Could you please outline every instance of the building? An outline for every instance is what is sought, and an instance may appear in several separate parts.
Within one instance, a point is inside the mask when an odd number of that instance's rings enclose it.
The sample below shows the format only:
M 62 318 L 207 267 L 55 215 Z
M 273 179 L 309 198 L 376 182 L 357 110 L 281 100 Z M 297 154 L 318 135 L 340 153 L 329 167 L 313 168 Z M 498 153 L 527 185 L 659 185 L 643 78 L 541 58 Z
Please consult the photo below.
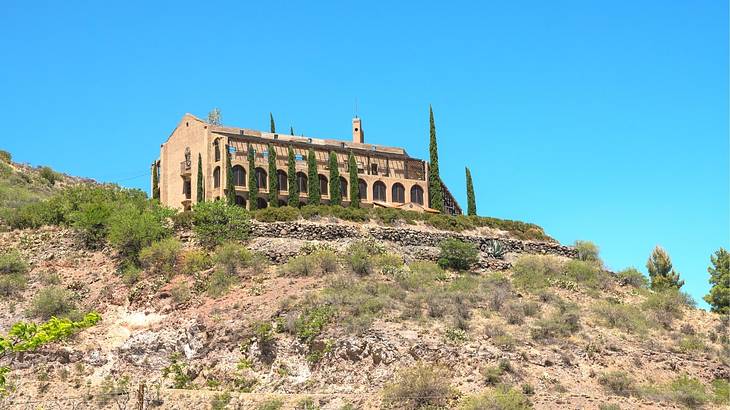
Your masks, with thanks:
M 312 147 L 316 155 L 322 204 L 329 201 L 329 152 L 337 153 L 343 206 L 349 205 L 349 184 L 358 182 L 362 206 L 375 206 L 434 212 L 428 205 L 428 162 L 408 156 L 404 149 L 365 143 L 361 118 L 352 119 L 352 142 L 287 135 L 211 124 L 190 114 L 186 114 L 160 149 L 160 157 L 151 166 L 157 168 L 161 203 L 172 208 L 190 209 L 197 197 L 197 175 L 199 153 L 201 157 L 205 200 L 214 200 L 226 197 L 226 149 L 231 153 L 232 175 L 236 193 L 236 203 L 244 207 L 254 199 L 259 208 L 268 206 L 268 145 L 272 146 L 276 153 L 277 162 L 278 200 L 281 205 L 288 202 L 288 147 L 292 147 L 296 156 L 296 178 L 302 203 L 307 203 L 308 151 Z M 249 198 L 247 146 L 255 151 L 255 179 L 258 185 L 258 198 Z M 446 213 L 461 214 L 461 208 L 444 186 L 444 201 Z M 354 154 L 358 168 L 358 181 L 349 181 L 348 158 L 350 151 Z

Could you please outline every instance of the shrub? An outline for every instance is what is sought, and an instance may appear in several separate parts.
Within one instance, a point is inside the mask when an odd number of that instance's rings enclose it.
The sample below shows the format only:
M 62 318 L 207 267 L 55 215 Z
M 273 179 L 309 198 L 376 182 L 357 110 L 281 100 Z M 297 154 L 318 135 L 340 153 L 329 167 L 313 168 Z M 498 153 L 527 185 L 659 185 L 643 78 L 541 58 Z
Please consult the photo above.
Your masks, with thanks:
M 253 254 L 244 246 L 233 242 L 226 242 L 217 248 L 213 258 L 216 263 L 224 268 L 228 275 L 235 275 L 238 268 L 241 268 L 249 266 L 253 258 Z
M 536 291 L 546 288 L 549 284 L 547 279 L 558 276 L 562 269 L 562 263 L 558 258 L 551 256 L 523 255 L 518 258 L 513 265 L 513 284 L 517 287 L 530 291 Z
M 222 269 L 217 269 L 213 271 L 208 279 L 207 293 L 214 298 L 218 298 L 227 292 L 231 286 L 237 282 L 237 277 Z
M 0 150 L 0 161 L 7 163 L 9 163 L 12 161 L 12 157 L 11 153 L 5 150 Z
M 373 272 L 373 262 L 371 256 L 377 254 L 381 254 L 380 250 L 374 247 L 369 243 L 365 241 L 359 241 L 351 244 L 347 249 L 344 255 L 345 264 L 350 268 L 352 272 L 362 276 L 372 274 Z
M 309 344 L 320 334 L 327 323 L 334 313 L 330 307 L 326 306 L 316 306 L 307 310 L 301 315 L 297 319 L 295 323 L 295 330 L 298 337 L 301 341 Z
M 176 213 L 172 216 L 173 228 L 174 230 L 179 231 L 185 230 L 192 229 L 193 226 L 194 214 L 192 211 L 184 211 Z
M 619 283 L 624 286 L 631 286 L 637 288 L 647 288 L 649 284 L 648 279 L 639 271 L 632 267 L 623 270 L 617 273 L 616 277 Z
M 673 400 L 689 407 L 698 407 L 704 405 L 709 399 L 704 386 L 699 380 L 690 377 L 686 375 L 682 375 L 669 384 L 668 389 Z
M 318 270 L 317 262 L 316 258 L 311 255 L 302 255 L 291 259 L 284 265 L 282 266 L 281 270 L 286 274 L 294 276 L 310 276 L 316 274 Z
M 173 274 L 178 263 L 179 256 L 181 247 L 181 243 L 175 238 L 167 238 L 154 243 L 140 250 L 139 259 L 143 267 L 152 273 L 162 275 L 169 278 Z
M 182 254 L 182 262 L 181 260 L 182 271 L 184 274 L 191 275 L 208 269 L 214 265 L 212 259 L 205 251 L 197 250 L 189 250 Z
M 403 257 L 395 254 L 390 253 L 386 253 L 381 255 L 377 255 L 373 257 L 373 261 L 374 265 L 378 268 L 381 273 L 386 274 L 392 274 L 404 265 Z
M 502 368 L 498 366 L 489 366 L 481 369 L 481 374 L 485 383 L 489 386 L 494 386 L 500 383 L 503 372 L 504 372 Z
M 532 409 L 532 405 L 527 397 L 523 392 L 507 386 L 500 386 L 477 395 L 471 396 L 466 398 L 458 408 L 462 410 L 481 410 L 485 409 L 506 410 L 525 410 Z
M 21 254 L 16 250 L 11 250 L 0 254 L 0 296 L 10 296 L 18 293 L 25 289 L 27 282 L 27 278 L 26 274 L 29 268 Z
M 446 406 L 455 396 L 455 391 L 451 385 L 449 372 L 442 368 L 420 362 L 411 367 L 400 370 L 396 376 L 396 381 L 387 385 L 384 390 L 384 403 L 397 408 L 410 409 L 441 407 Z
M 222 410 L 226 409 L 228 405 L 232 398 L 230 392 L 225 392 L 221 393 L 216 393 L 211 399 L 210 403 L 211 407 L 211 410 Z
M 599 288 L 604 289 L 608 287 L 609 281 L 609 277 L 602 270 L 599 266 L 594 263 L 577 260 L 570 260 L 563 265 L 563 276 L 568 279 L 592 289 Z
M 579 313 L 578 308 L 574 305 L 562 303 L 558 306 L 558 310 L 548 318 L 537 321 L 536 327 L 529 330 L 533 339 L 538 340 L 569 336 L 580 329 Z
M 650 294 L 643 304 L 643 308 L 648 311 L 655 321 L 665 327 L 670 327 L 674 320 L 683 317 L 683 308 L 687 305 L 687 300 L 678 290 L 669 288 L 663 291 Z
M 183 304 L 190 300 L 191 296 L 191 292 L 189 287 L 187 283 L 183 282 L 179 282 L 173 286 L 170 291 L 171 296 L 175 304 L 180 305 L 178 304 Z
M 50 167 L 46 166 L 40 168 L 40 177 L 46 180 L 50 185 L 54 185 L 58 178 L 58 174 L 51 169 Z
M 76 305 L 73 300 L 73 296 L 70 292 L 63 288 L 55 286 L 51 286 L 40 290 L 33 298 L 28 312 L 29 316 L 41 318 L 47 320 L 54 316 L 59 318 L 63 318 L 67 317 L 71 318 L 77 316 Z
M 282 408 L 284 404 L 282 400 L 278 399 L 271 399 L 257 405 L 256 410 L 278 410 Z
M 397 270 L 394 274 L 394 278 L 400 287 L 407 290 L 415 290 L 427 287 L 444 274 L 443 270 L 435 263 L 418 261 L 413 263 L 406 269 Z
M 109 226 L 108 239 L 111 244 L 124 256 L 132 259 L 136 259 L 141 249 L 166 236 L 170 233 L 163 222 L 169 212 L 157 207 L 140 209 L 132 204 L 127 204 L 115 211 L 109 218 Z
M 438 263 L 443 268 L 449 268 L 457 270 L 467 270 L 473 265 L 478 262 L 478 250 L 474 244 L 465 242 L 455 239 L 450 238 L 443 241 L 439 244 L 440 252 Z
M 193 209 L 193 229 L 198 239 L 202 245 L 211 248 L 215 247 L 227 241 L 242 241 L 248 238 L 250 231 L 250 220 L 248 212 L 240 206 L 228 206 L 222 201 L 213 201 L 196 204 Z
M 720 405 L 730 405 L 730 381 L 726 379 L 717 379 L 712 382 L 714 394 L 713 403 Z
M 594 263 L 600 265 L 602 264 L 601 260 L 599 256 L 599 247 L 592 242 L 588 241 L 577 240 L 574 245 L 578 253 L 578 259 L 582 261 Z
M 290 207 L 269 207 L 253 212 L 254 219 L 263 222 L 292 221 L 300 219 L 300 213 L 298 209 Z
M 645 333 L 649 324 L 641 311 L 635 307 L 611 302 L 602 302 L 595 306 L 594 311 L 603 324 L 611 328 L 619 328 L 632 333 Z
M 598 378 L 599 384 L 603 385 L 607 390 L 616 395 L 628 397 L 629 396 L 636 393 L 635 381 L 627 373 L 620 371 L 613 371 L 602 374 Z
M 336 272 L 339 268 L 339 259 L 337 255 L 334 251 L 326 249 L 320 249 L 311 254 L 312 257 L 315 258 L 317 264 L 319 268 L 322 273 L 332 273 Z
M 140 280 L 141 276 L 141 269 L 133 264 L 129 263 L 125 264 L 121 271 L 122 280 L 129 288 L 135 284 Z
M 687 353 L 697 351 L 703 351 L 707 349 L 707 347 L 701 338 L 697 336 L 684 336 L 680 341 L 678 347 L 681 352 Z

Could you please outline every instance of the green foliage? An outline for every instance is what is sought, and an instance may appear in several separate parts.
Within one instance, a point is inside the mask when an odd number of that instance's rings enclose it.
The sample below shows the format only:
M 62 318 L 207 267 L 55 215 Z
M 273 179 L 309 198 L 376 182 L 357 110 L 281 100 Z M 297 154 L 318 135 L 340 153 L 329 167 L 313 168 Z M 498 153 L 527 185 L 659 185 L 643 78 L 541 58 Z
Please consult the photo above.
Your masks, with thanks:
M 207 292 L 210 297 L 217 298 L 227 293 L 231 286 L 233 286 L 238 280 L 237 276 L 230 273 L 223 269 L 217 269 L 213 271 L 208 279 Z
M 77 315 L 76 308 L 76 304 L 73 299 L 73 295 L 69 291 L 64 288 L 56 286 L 51 286 L 42 289 L 35 294 L 31 302 L 31 306 L 28 310 L 28 314 L 33 317 L 38 317 L 46 320 L 52 317 L 71 317 Z
M 217 264 L 224 268 L 227 274 L 232 276 L 236 275 L 237 269 L 242 268 L 249 267 L 254 259 L 254 255 L 244 246 L 234 242 L 227 242 L 217 248 L 215 253 L 214 260 Z
M 462 241 L 450 238 L 443 241 L 439 244 L 440 253 L 438 263 L 443 268 L 448 268 L 458 270 L 467 270 L 473 265 L 478 262 L 478 258 L 479 252 L 476 246 L 472 243 Z
M 51 169 L 51 168 L 47 166 L 44 166 L 40 168 L 40 172 L 39 173 L 40 177 L 47 181 L 48 185 L 55 185 L 56 182 L 59 178 L 58 174 Z
M 315 152 L 313 148 L 310 148 L 308 152 L 308 157 L 307 161 L 308 165 L 308 204 L 313 205 L 319 205 L 321 201 L 321 196 L 319 179 L 317 169 L 317 161 Z
M 548 255 L 524 255 L 519 257 L 513 266 L 513 282 L 515 286 L 532 292 L 538 292 L 550 286 L 572 290 L 576 290 L 580 287 L 591 289 L 606 289 L 610 283 L 610 277 L 596 263 L 577 260 L 570 260 L 566 262 L 556 257 Z
M 179 258 L 181 248 L 181 244 L 176 238 L 167 238 L 160 241 L 155 242 L 141 250 L 139 255 L 139 259 L 143 267 L 148 270 L 153 274 L 158 275 L 163 275 L 168 279 L 175 273 Z
M 188 210 L 189 211 L 184 211 L 176 213 L 172 216 L 173 228 L 176 231 L 180 231 L 192 229 L 194 216 L 193 212 Z M 198 203 L 203 202 L 202 200 Z
M 283 406 L 283 401 L 279 399 L 271 399 L 263 402 L 257 405 L 256 410 L 280 410 Z M 293 136 L 293 132 L 292 130 L 292 134 Z
M 443 188 L 439 174 L 438 151 L 434 117 L 432 107 L 429 105 L 430 138 L 429 148 L 430 158 L 428 178 L 429 190 L 429 200 L 428 205 L 432 208 L 437 210 L 443 213 L 444 209 L 444 203 Z
M 631 267 L 621 271 L 617 273 L 616 277 L 618 281 L 621 285 L 627 286 L 631 286 L 637 288 L 648 288 L 649 283 L 646 277 L 639 271 L 635 268 Z
M 656 246 L 647 262 L 647 267 L 651 281 L 651 288 L 654 290 L 661 290 L 669 288 L 680 289 L 685 282 L 679 278 L 679 273 L 673 270 L 670 256 L 661 247 Z
M 211 399 L 210 403 L 211 407 L 211 410 L 222 410 L 226 409 L 228 405 L 232 398 L 230 392 L 225 392 L 221 393 L 216 393 Z
M 604 373 L 597 378 L 598 382 L 613 394 L 626 397 L 637 394 L 637 390 L 634 379 L 629 375 L 622 371 L 613 371 Z
M 107 375 L 101 384 L 100 389 L 100 393 L 96 400 L 96 404 L 101 408 L 106 408 L 114 397 L 123 395 L 128 392 L 130 385 L 130 380 L 129 376 L 125 376 L 117 378 Z
M 225 145 L 225 155 L 226 177 L 226 185 L 225 192 L 226 204 L 232 206 L 236 206 L 236 199 L 235 186 L 233 178 L 233 171 L 232 158 L 229 145 Z M 253 188 L 249 184 L 249 190 L 256 189 L 255 183 Z M 251 163 L 251 154 L 249 153 L 249 166 Z M 249 173 L 249 183 L 251 180 L 251 176 Z M 256 197 L 249 195 L 249 198 Z M 255 201 L 253 201 L 254 205 L 255 207 Z M 249 148 L 249 152 L 250 152 L 250 145 Z
M 671 288 L 650 294 L 642 305 L 643 309 L 649 313 L 654 321 L 666 327 L 670 327 L 673 321 L 682 317 L 684 308 L 688 303 L 687 297 L 677 290 Z
M 235 206 L 228 206 L 221 201 L 212 201 L 194 205 L 193 211 L 193 229 L 198 239 L 202 245 L 209 248 L 213 248 L 227 241 L 242 241 L 247 239 L 251 228 L 249 214 L 246 210 L 241 207 Z
M 169 235 L 170 231 L 164 220 L 171 215 L 170 211 L 155 206 L 141 209 L 131 204 L 126 204 L 114 212 L 109 218 L 108 239 L 109 243 L 119 251 L 121 255 L 128 258 L 135 259 L 142 248 Z
M 350 185 L 349 183 L 350 195 L 350 207 L 355 208 L 360 208 L 360 198 L 359 185 L 357 165 L 354 154 L 350 150 L 348 158 L 348 166 Z
M 296 321 L 295 326 L 296 336 L 303 342 L 309 344 L 320 334 L 333 315 L 334 313 L 330 307 L 322 305 L 313 307 L 302 313 Z
M 703 340 L 699 337 L 695 335 L 690 335 L 688 336 L 684 336 L 680 341 L 678 347 L 680 351 L 685 353 L 689 353 L 697 351 L 706 351 L 707 347 Z
M 521 391 L 504 385 L 500 385 L 495 388 L 474 396 L 467 397 L 459 407 L 460 410 L 517 410 L 527 410 L 533 408 L 528 398 Z
M 17 250 L 8 250 L 0 254 L 0 296 L 8 297 L 17 294 L 26 288 L 27 278 L 26 274 L 29 268 L 27 263 L 22 256 Z
M 198 163 L 196 179 L 196 203 L 204 202 L 204 194 L 205 196 L 204 187 L 203 171 L 202 164 L 202 157 L 199 152 L 198 159 Z
M 374 269 L 374 262 L 371 256 L 382 254 L 383 250 L 376 247 L 373 243 L 366 241 L 356 241 L 349 245 L 343 256 L 345 264 L 353 273 L 363 276 L 372 274 Z
M 395 381 L 385 386 L 383 393 L 383 403 L 394 408 L 407 409 L 441 408 L 445 407 L 456 397 L 456 391 L 451 385 L 451 376 L 445 368 L 433 366 L 419 361 L 411 367 L 402 369 L 397 373 Z
M 141 277 L 141 269 L 132 263 L 125 264 L 121 270 L 121 277 L 123 282 L 129 287 L 131 287 L 139 281 Z
M 704 296 L 704 300 L 711 306 L 711 310 L 720 314 L 730 315 L 730 253 L 722 247 L 711 256 L 711 265 L 707 270 L 710 275 L 709 281 L 712 286 L 708 295 Z
M 682 375 L 674 380 L 667 386 L 673 400 L 691 408 L 696 408 L 701 406 L 708 402 L 710 398 L 706 391 L 705 387 L 699 380 L 690 377 L 686 375 Z
M 185 303 L 189 301 L 192 295 L 190 289 L 190 288 L 186 282 L 179 282 L 173 286 L 170 290 L 171 297 L 174 303 L 179 305 Z
M 0 366 L 0 398 L 8 394 L 7 381 L 7 379 L 6 374 L 10 372 L 10 368 L 5 366 Z M 0 151 L 0 153 L 4 152 L 6 151 Z
M 181 269 L 183 274 L 192 275 L 207 269 L 213 266 L 212 258 L 204 251 L 200 250 L 189 250 L 182 254 Z
M 277 170 L 276 159 L 277 161 L 277 155 L 274 147 L 272 144 L 268 144 L 267 150 L 268 154 L 268 186 L 269 192 L 268 196 L 269 202 L 269 207 L 273 208 L 277 208 L 279 205 L 278 196 L 279 192 Z
M 270 132 L 272 133 L 276 133 L 276 130 L 274 118 L 272 113 L 270 111 Z
M 157 200 L 161 199 L 160 198 L 159 173 L 158 162 L 154 162 L 151 168 L 152 176 L 152 199 Z
M 578 259 L 582 261 L 589 262 L 593 262 L 602 265 L 602 262 L 599 256 L 599 249 L 597 245 L 592 242 L 588 241 L 577 240 L 574 245 L 578 253 Z
M 164 378 L 172 377 L 172 387 L 176 389 L 189 389 L 192 385 L 192 378 L 189 372 L 188 366 L 180 353 L 175 352 L 169 357 L 170 364 L 163 369 L 162 372 Z
M 468 167 L 465 168 L 466 179 L 467 201 L 467 215 L 474 216 L 478 215 L 477 214 L 475 196 L 472 178 L 471 173 Z
M 714 394 L 713 403 L 720 405 L 730 405 L 730 380 L 724 379 L 715 379 L 712 384 Z
M 283 207 L 279 208 L 273 207 L 269 207 L 264 209 L 258 210 L 252 213 L 255 219 L 262 222 L 292 221 L 300 219 L 300 213 L 299 209 L 290 207 Z
M 249 210 L 256 210 L 258 207 L 258 183 L 256 175 L 255 154 L 255 149 L 249 144 L 247 144 L 248 177 L 248 184 L 249 198 L 248 202 Z M 235 205 L 235 194 L 231 203 L 229 199 L 229 205 Z M 236 190 L 232 182 L 230 182 L 231 189 Z
M 611 328 L 619 328 L 631 333 L 637 333 L 642 334 L 646 333 L 649 323 L 644 315 L 642 311 L 633 306 L 616 303 L 610 302 L 601 302 L 594 307 L 595 314 L 604 325 Z
M 580 329 L 580 321 L 579 310 L 576 305 L 564 303 L 560 303 L 554 313 L 548 318 L 538 320 L 535 327 L 530 329 L 531 337 L 536 340 L 544 340 L 565 337 L 567 337 L 576 332 Z
M 28 322 L 18 322 L 12 325 L 11 329 L 6 336 L 0 336 L 0 357 L 13 352 L 19 352 L 32 351 L 52 342 L 63 340 L 71 336 L 79 331 L 97 324 L 101 320 L 101 316 L 97 313 L 93 312 L 86 314 L 80 321 L 73 321 L 69 319 L 60 319 L 56 317 L 52 317 L 46 322 L 40 325 Z
M 300 204 L 299 197 L 299 188 L 297 183 L 296 172 L 296 163 L 294 151 L 292 146 L 288 146 L 288 164 L 287 168 L 288 188 L 288 206 L 298 208 Z
M 0 161 L 10 164 L 12 160 L 12 156 L 11 153 L 5 150 L 0 150 Z
M 329 189 L 330 205 L 341 205 L 342 201 L 341 185 L 340 182 L 339 165 L 336 153 L 334 152 L 330 152 L 329 157 Z

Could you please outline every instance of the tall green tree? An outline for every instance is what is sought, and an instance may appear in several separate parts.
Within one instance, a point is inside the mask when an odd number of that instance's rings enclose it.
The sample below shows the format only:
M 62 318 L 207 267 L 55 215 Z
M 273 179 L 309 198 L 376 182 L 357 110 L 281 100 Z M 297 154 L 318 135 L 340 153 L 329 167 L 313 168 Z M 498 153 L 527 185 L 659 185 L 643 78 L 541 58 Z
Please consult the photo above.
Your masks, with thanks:
M 159 171 L 157 162 L 154 162 L 152 166 L 152 198 L 158 200 L 160 199 L 159 175 Z
M 704 296 L 704 300 L 711 306 L 711 310 L 722 315 L 730 315 L 730 253 L 722 247 L 711 256 L 711 265 L 707 269 L 710 276 L 709 282 L 712 286 L 708 295 Z
M 288 206 L 293 207 L 299 207 L 300 203 L 299 198 L 299 188 L 297 183 L 296 170 L 296 165 L 295 154 L 292 146 L 289 146 L 288 151 L 288 166 L 287 170 L 288 174 Z
M 321 201 L 321 195 L 318 176 L 316 155 L 314 149 L 310 148 L 308 152 L 308 204 L 313 205 L 319 205 Z
M 360 208 L 360 197 L 357 165 L 354 154 L 351 150 L 349 153 L 348 162 L 349 178 L 350 182 L 349 186 L 350 196 L 350 206 L 356 208 Z
M 475 196 L 474 190 L 471 173 L 469 168 L 465 166 L 466 179 L 467 201 L 467 215 L 477 215 Z
M 197 191 L 196 203 L 200 203 L 204 202 L 204 187 L 203 176 L 202 161 L 202 157 L 199 152 L 198 158 L 197 179 L 196 189 Z
M 272 133 L 276 133 L 276 130 L 274 118 L 272 113 L 270 111 L 270 132 Z
M 662 290 L 671 288 L 678 289 L 682 287 L 684 283 L 684 281 L 680 279 L 680 274 L 673 269 L 671 259 L 667 252 L 659 246 L 656 246 L 647 262 L 647 268 L 651 281 L 651 288 L 654 290 Z
M 230 150 L 227 144 L 225 148 L 226 152 L 226 200 L 228 205 L 235 205 L 235 197 L 236 199 L 235 188 L 233 178 L 232 163 Z
M 268 197 L 269 199 L 269 206 L 278 207 L 278 184 L 277 173 L 276 156 L 276 152 L 272 144 L 268 144 L 268 171 L 269 193 Z
M 444 209 L 444 202 L 443 191 L 440 178 L 438 159 L 438 150 L 434 117 L 432 107 L 429 105 L 430 123 L 430 142 L 429 147 L 430 159 L 428 179 L 429 189 L 429 206 L 443 213 Z
M 294 133 L 293 126 L 290 126 L 290 135 L 293 136 L 294 136 Z
M 257 199 L 258 197 L 258 185 L 256 176 L 255 155 L 255 150 L 249 143 L 247 146 L 248 172 L 249 208 L 251 210 L 256 210 L 258 207 Z
M 329 187 L 330 205 L 341 205 L 342 201 L 339 169 L 337 156 L 335 152 L 330 152 L 329 157 L 329 168 L 330 172 L 329 179 Z

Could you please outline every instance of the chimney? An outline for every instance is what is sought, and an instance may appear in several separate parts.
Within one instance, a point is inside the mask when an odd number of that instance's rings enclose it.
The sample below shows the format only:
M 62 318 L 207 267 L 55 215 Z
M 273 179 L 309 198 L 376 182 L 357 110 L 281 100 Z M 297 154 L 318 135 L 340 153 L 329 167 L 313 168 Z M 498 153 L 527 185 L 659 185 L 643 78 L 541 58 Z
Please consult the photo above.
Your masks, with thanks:
M 353 142 L 356 143 L 364 143 L 364 135 L 361 124 L 361 119 L 357 117 L 356 117 L 352 119 L 352 126 Z

